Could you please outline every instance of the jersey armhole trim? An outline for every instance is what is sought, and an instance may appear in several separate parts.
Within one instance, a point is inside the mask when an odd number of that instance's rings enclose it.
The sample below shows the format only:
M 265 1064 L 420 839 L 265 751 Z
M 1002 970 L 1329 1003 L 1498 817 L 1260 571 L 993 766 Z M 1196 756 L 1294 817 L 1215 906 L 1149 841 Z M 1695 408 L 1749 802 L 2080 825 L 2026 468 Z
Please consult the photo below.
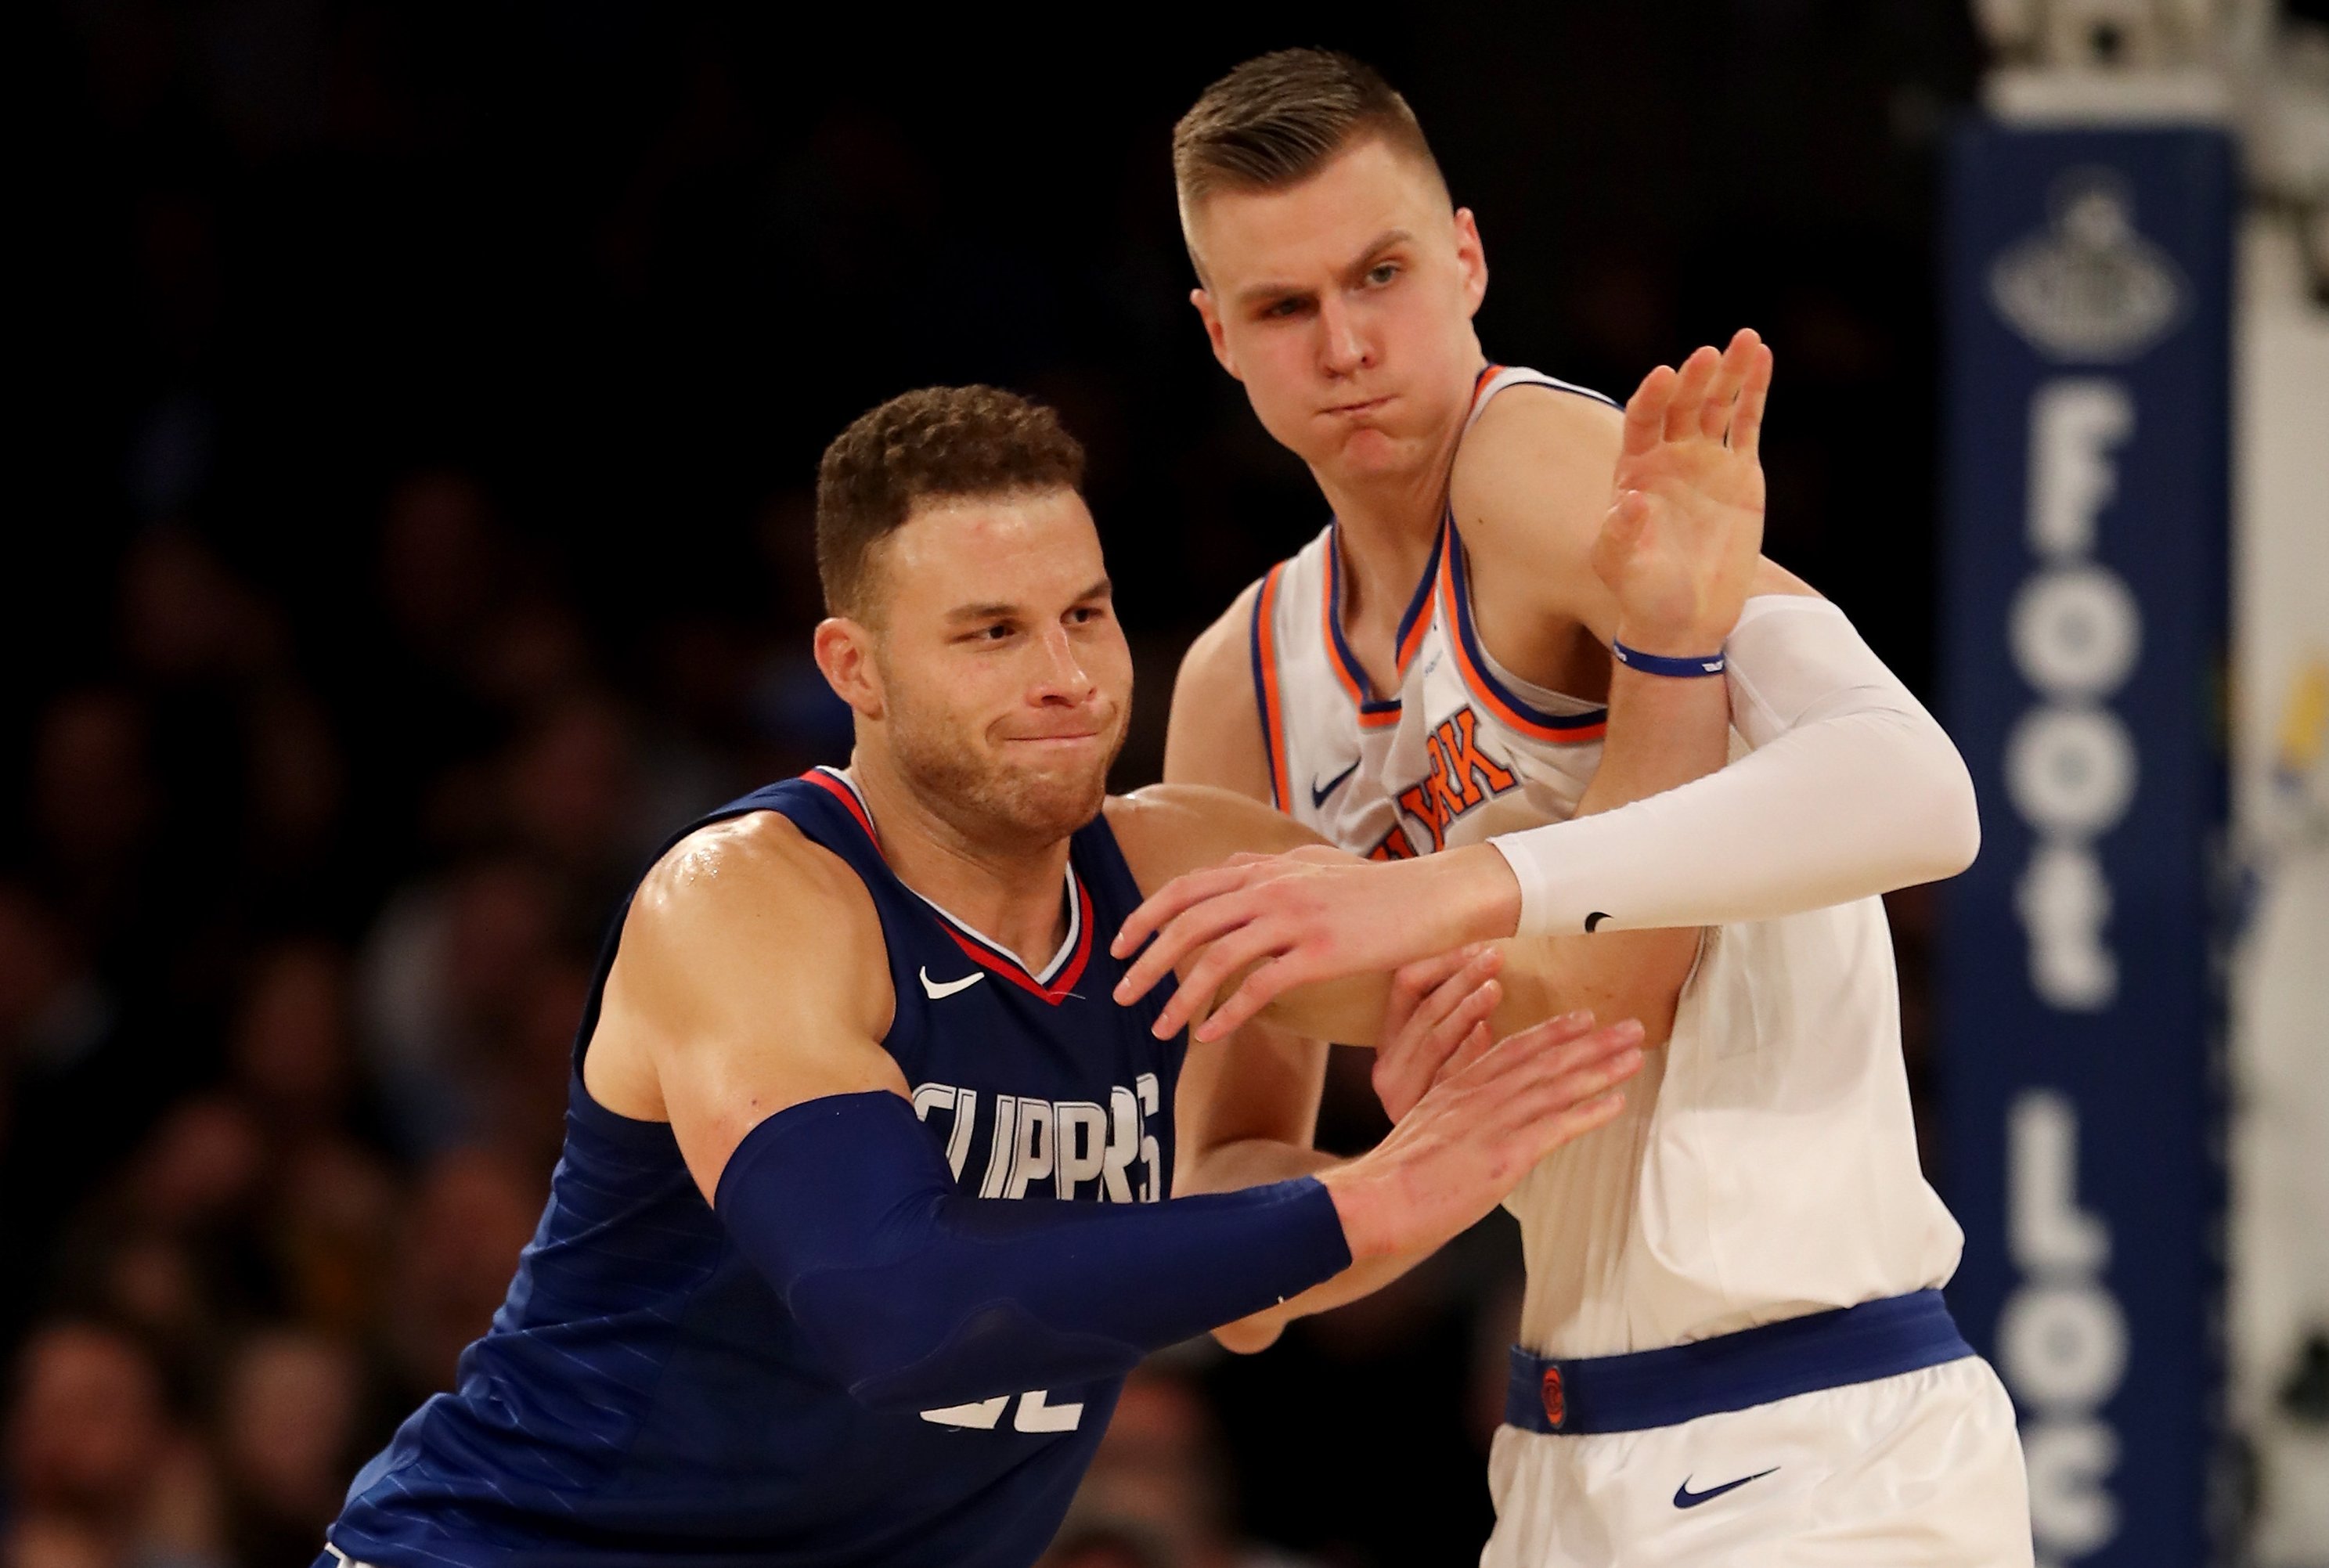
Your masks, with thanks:
M 1499 720 L 1532 739 L 1558 744 L 1580 744 L 1602 740 L 1607 731 L 1606 706 L 1570 715 L 1551 714 L 1528 705 L 1502 684 L 1488 667 L 1484 650 L 1477 641 L 1469 611 L 1466 555 L 1451 514 L 1447 523 L 1447 544 L 1442 555 L 1441 590 L 1443 609 L 1454 632 L 1449 644 L 1466 688 Z
M 1255 596 L 1250 637 L 1251 666 L 1257 708 L 1270 777 L 1273 807 L 1283 813 L 1288 811 L 1289 789 L 1276 643 L 1275 610 L 1279 587 L 1287 563 L 1280 562 L 1265 575 Z

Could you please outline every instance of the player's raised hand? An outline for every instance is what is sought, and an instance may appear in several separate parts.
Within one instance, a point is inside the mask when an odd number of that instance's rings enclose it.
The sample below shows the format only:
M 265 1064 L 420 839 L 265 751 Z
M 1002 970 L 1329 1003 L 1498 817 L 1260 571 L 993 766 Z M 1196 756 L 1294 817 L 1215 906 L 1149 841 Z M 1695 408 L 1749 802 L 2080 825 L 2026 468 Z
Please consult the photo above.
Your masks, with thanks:
M 1376 1045 L 1371 1079 L 1386 1112 L 1394 1123 L 1401 1120 L 1442 1074 L 1460 1071 L 1489 1048 L 1489 1021 L 1502 996 L 1502 985 L 1494 978 L 1503 963 L 1500 950 L 1477 943 L 1406 966 L 1393 976 Z
M 1702 345 L 1678 370 L 1662 365 L 1646 376 L 1627 404 L 1622 448 L 1614 476 L 1616 496 L 1592 553 L 1593 568 L 1619 602 L 1618 640 L 1641 652 L 1683 657 L 1717 652 L 1739 618 L 1761 551 L 1766 488 L 1759 458 L 1759 433 L 1772 373 L 1772 352 L 1751 329 L 1740 329 L 1722 353 Z
M 1507 1036 L 1446 1073 L 1368 1154 L 1322 1175 L 1343 1221 L 1353 1259 L 1400 1254 L 1438 1246 L 1485 1215 L 1552 1149 L 1611 1120 L 1623 1105 L 1617 1087 L 1640 1068 L 1643 1030 L 1631 1020 L 1597 1030 L 1590 1014 L 1575 1012 Z

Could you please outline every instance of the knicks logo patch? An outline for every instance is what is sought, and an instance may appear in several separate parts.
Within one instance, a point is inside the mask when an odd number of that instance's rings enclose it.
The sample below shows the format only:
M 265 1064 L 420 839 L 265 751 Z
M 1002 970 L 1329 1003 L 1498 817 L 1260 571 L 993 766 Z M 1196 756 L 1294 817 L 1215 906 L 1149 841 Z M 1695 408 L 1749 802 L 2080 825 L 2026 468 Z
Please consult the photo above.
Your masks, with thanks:
M 1426 827 L 1434 852 L 1444 847 L 1447 830 L 1457 817 L 1518 785 L 1517 777 L 1480 749 L 1477 738 L 1477 715 L 1468 705 L 1435 726 L 1425 738 L 1429 771 L 1424 780 L 1399 793 L 1397 804 Z
M 1563 1426 L 1566 1415 L 1565 1393 L 1561 1372 L 1557 1367 L 1547 1367 L 1542 1375 L 1541 1390 L 1542 1404 L 1549 1424 L 1556 1430 Z

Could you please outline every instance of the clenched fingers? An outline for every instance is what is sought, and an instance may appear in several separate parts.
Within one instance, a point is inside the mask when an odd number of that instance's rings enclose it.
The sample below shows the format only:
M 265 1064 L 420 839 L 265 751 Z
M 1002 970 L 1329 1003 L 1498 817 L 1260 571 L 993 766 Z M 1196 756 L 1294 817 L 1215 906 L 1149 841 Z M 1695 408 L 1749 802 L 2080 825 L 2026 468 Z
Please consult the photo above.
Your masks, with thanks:
M 1483 954 L 1496 950 L 1476 942 L 1404 965 L 1393 974 L 1387 1001 L 1382 1037 L 1387 1042 L 1403 1029 L 1427 997 L 1460 972 L 1473 966 Z
M 1380 1045 L 1372 1078 L 1380 1098 L 1394 1122 L 1400 1119 L 1441 1075 L 1460 1069 L 1487 1047 L 1487 1021 L 1501 997 L 1502 987 L 1490 976 L 1495 953 L 1490 949 L 1438 987 L 1400 1029 L 1387 1032 Z M 1480 1044 L 1461 1064 L 1456 1058 L 1476 1039 Z
M 1386 1032 L 1385 1042 L 1394 1044 L 1411 1024 L 1425 1030 L 1435 1030 L 1460 1007 L 1477 999 L 1482 992 L 1491 993 L 1489 1006 L 1493 1010 L 1495 994 L 1501 993 L 1491 978 L 1502 965 L 1502 955 L 1492 948 L 1479 946 L 1456 953 L 1464 961 L 1457 968 L 1442 975 L 1427 994 L 1408 1009 L 1408 1016 L 1397 1031 Z M 1413 965 L 1400 972 L 1403 977 L 1422 965 Z M 1439 960 L 1425 960 L 1428 965 Z

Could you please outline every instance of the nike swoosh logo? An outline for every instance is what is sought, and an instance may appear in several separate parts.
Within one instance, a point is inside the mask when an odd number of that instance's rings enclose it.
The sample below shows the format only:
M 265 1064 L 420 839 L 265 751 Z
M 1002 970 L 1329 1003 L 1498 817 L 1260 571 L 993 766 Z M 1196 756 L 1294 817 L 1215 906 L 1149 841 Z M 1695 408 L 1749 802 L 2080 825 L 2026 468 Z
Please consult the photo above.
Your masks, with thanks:
M 944 982 L 933 981 L 925 966 L 919 972 L 919 980 L 929 997 L 933 1000 L 946 997 L 964 990 L 985 978 L 984 971 L 976 971 L 958 979 Z
M 1326 799 L 1354 773 L 1360 764 L 1355 760 L 1351 765 L 1322 786 L 1314 782 L 1311 789 L 1315 808 L 1323 807 Z
M 1778 1466 L 1768 1469 L 1698 1492 L 1691 1492 L 1689 1477 L 1678 1488 L 1672 1500 L 1676 1508 L 1694 1507 L 1775 1472 Z

